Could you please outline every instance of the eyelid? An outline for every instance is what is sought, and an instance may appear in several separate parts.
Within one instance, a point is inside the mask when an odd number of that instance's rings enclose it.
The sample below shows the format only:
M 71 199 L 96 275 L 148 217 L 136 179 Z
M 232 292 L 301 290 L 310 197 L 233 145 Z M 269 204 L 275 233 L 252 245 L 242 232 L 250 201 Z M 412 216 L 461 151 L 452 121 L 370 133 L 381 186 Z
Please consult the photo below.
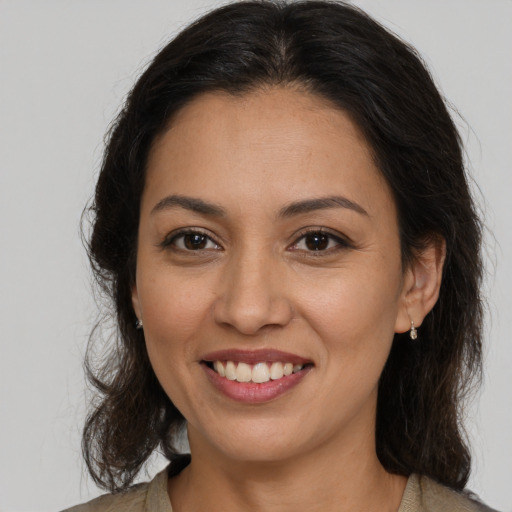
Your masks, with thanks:
M 338 246 L 333 248 L 317 251 L 302 251 L 304 252 L 311 253 L 311 255 L 319 256 L 323 254 L 328 254 L 334 251 L 345 248 L 353 248 L 353 243 L 347 236 L 324 227 L 311 227 L 302 228 L 299 232 L 294 235 L 294 241 L 288 246 L 289 250 L 300 250 L 292 248 L 308 235 L 319 233 L 326 235 L 337 242 Z
M 173 245 L 172 242 L 178 238 L 190 234 L 198 234 L 206 237 L 222 250 L 224 250 L 222 246 L 211 233 L 204 229 L 195 227 L 188 227 L 184 228 L 179 228 L 167 234 L 162 241 L 157 245 L 164 249 L 169 247 Z M 183 250 L 190 253 L 197 252 L 201 252 L 201 250 L 195 251 L 189 251 Z M 181 248 L 174 247 L 179 250 Z
M 293 242 L 288 245 L 288 250 L 295 250 L 309 253 L 313 255 L 319 256 L 323 254 L 328 254 L 340 249 L 353 247 L 353 243 L 347 236 L 324 227 L 316 226 L 309 226 L 301 229 L 293 235 Z M 156 245 L 164 249 L 172 245 L 172 242 L 178 238 L 190 234 L 198 234 L 206 237 L 217 246 L 220 250 L 224 250 L 223 246 L 209 231 L 202 228 L 194 227 L 187 227 L 174 230 L 167 234 L 161 242 Z M 327 249 L 318 251 L 307 251 L 293 248 L 308 235 L 319 233 L 326 235 L 337 242 L 337 247 Z M 184 251 L 192 253 L 204 251 L 204 249 L 196 251 Z M 174 247 L 179 250 L 181 248 Z

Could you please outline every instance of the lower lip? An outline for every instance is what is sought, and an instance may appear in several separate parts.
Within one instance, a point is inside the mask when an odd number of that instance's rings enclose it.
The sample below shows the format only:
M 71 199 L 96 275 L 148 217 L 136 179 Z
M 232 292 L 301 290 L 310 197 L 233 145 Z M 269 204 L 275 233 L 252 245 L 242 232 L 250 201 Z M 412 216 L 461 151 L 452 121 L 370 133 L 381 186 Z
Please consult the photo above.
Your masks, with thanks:
M 302 380 L 312 367 L 308 366 L 296 373 L 263 383 L 252 383 L 254 382 L 243 383 L 236 381 L 232 381 L 220 375 L 203 363 L 202 366 L 208 378 L 215 387 L 226 396 L 234 400 L 239 402 L 255 404 L 267 402 L 276 399 L 287 392 L 298 384 Z

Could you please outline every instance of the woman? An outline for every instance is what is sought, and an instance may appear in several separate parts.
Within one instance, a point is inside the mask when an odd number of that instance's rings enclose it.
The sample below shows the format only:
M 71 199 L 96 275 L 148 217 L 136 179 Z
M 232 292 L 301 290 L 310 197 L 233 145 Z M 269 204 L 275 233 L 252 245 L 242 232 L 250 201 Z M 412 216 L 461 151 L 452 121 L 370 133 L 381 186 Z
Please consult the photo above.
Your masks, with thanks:
M 100 370 L 89 365 L 89 377 L 101 393 L 84 429 L 84 454 L 93 479 L 112 494 L 72 510 L 318 510 L 458 511 L 487 509 L 463 493 L 470 469 L 470 456 L 460 429 L 460 401 L 481 368 L 480 226 L 466 181 L 459 138 L 440 95 L 415 52 L 360 11 L 343 3 L 313 2 L 236 2 L 204 16 L 164 48 L 140 78 L 112 130 L 96 191 L 90 257 L 99 282 L 113 299 L 119 328 L 116 348 Z M 171 462 L 149 485 L 129 486 L 151 453 L 159 447 Z M 180 455 L 174 446 L 186 421 L 191 456 Z

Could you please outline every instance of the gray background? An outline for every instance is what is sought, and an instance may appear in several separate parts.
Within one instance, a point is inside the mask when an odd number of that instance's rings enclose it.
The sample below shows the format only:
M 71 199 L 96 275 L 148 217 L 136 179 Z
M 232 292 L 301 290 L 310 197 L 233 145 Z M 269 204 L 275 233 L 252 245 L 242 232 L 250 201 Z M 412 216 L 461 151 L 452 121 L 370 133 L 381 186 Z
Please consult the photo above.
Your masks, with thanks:
M 54 511 L 100 494 L 86 475 L 80 455 L 80 433 L 86 402 L 81 360 L 97 310 L 91 295 L 89 272 L 79 237 L 79 221 L 82 209 L 90 197 L 101 157 L 104 132 L 139 73 L 168 38 L 207 8 L 220 4 L 212 0 L 147 1 L 123 0 L 33 0 L 0 0 L 0 386 L 0 511 Z M 359 4 L 418 48 L 430 66 L 440 88 L 466 119 L 457 119 L 467 150 L 487 225 L 495 235 L 487 237 L 489 315 L 486 328 L 487 352 L 485 381 L 479 399 L 468 411 L 467 426 L 473 441 L 475 468 L 469 486 L 494 508 L 512 511 L 510 485 L 512 473 L 512 351 L 508 323 L 512 306 L 512 235 L 510 228 L 512 117 L 512 8 L 511 0 L 359 0 Z M 150 472 L 162 467 L 164 461 L 156 459 Z

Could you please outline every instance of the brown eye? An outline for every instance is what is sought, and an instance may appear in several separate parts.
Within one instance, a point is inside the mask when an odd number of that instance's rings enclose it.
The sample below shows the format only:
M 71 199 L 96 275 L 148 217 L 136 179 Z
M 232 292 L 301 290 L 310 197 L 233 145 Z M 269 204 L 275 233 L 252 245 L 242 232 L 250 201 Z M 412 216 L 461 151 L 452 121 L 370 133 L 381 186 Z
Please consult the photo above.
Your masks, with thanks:
M 328 248 L 331 237 L 324 233 L 309 233 L 304 238 L 305 245 L 308 250 L 315 251 L 319 251 L 324 250 Z
M 208 242 L 208 238 L 204 235 L 197 233 L 191 233 L 189 234 L 183 235 L 183 243 L 186 249 L 191 250 L 200 250 L 205 248 Z
M 169 238 L 162 243 L 163 247 L 175 248 L 184 251 L 223 250 L 220 246 L 213 241 L 211 237 L 204 233 L 199 231 L 182 231 Z
M 294 251 L 301 251 L 307 253 L 320 253 L 331 254 L 336 251 L 349 248 L 352 245 L 344 238 L 330 233 L 321 229 L 319 230 L 311 230 L 302 234 L 298 239 L 296 243 L 289 248 Z

